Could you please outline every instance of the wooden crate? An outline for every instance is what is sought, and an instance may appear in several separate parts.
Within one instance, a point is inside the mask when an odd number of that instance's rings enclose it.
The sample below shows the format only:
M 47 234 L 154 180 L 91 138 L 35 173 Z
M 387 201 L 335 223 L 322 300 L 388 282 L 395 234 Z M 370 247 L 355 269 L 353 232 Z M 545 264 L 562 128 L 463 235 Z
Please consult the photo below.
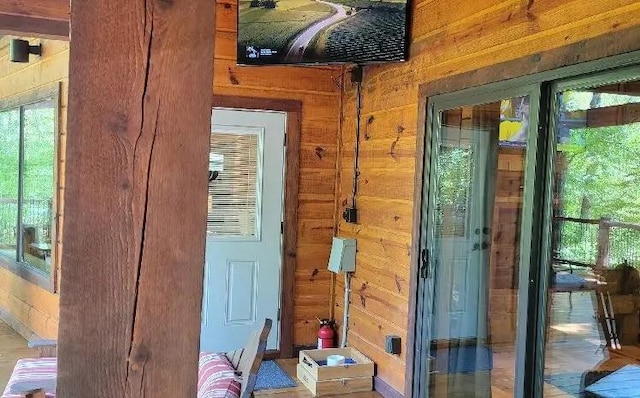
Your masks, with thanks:
M 316 396 L 331 395 L 367 391 L 372 391 L 373 384 L 374 363 L 368 358 L 355 349 L 349 347 L 340 349 L 309 350 L 300 352 L 297 368 L 297 378 Z M 347 358 L 351 358 L 356 363 L 348 363 L 338 366 L 322 366 L 319 362 L 325 361 L 329 355 L 341 355 Z
M 299 363 L 297 366 L 297 378 L 311 391 L 314 396 L 339 395 L 340 394 L 371 391 L 373 387 L 373 380 L 372 376 L 362 377 L 343 378 L 317 381 L 308 371 L 308 367 Z
M 345 348 L 340 348 L 317 350 L 301 350 L 299 356 L 299 364 L 304 365 L 305 369 L 318 381 L 336 379 L 359 377 L 373 376 L 374 372 L 374 363 L 368 358 L 354 348 L 349 347 Z M 317 362 L 326 360 L 329 355 L 341 355 L 352 359 L 357 363 L 338 366 L 320 366 Z

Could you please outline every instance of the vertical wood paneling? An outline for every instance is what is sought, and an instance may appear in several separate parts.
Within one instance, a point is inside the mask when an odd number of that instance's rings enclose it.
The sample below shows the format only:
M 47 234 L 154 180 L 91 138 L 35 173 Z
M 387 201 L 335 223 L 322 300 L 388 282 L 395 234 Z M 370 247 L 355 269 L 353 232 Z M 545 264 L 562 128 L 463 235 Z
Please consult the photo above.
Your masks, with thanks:
M 384 299 L 388 297 L 402 297 L 407 304 L 411 298 L 409 290 L 402 287 L 410 278 L 409 270 L 410 248 L 412 244 L 412 220 L 419 215 L 413 207 L 414 197 L 415 154 L 422 153 L 415 146 L 419 120 L 425 121 L 418 113 L 418 86 L 423 83 L 557 48 L 586 39 L 640 25 L 640 3 L 632 0 L 599 3 L 586 8 L 580 0 L 524 1 L 454 1 L 426 0 L 413 3 L 410 59 L 407 63 L 366 67 L 364 72 L 360 151 L 360 182 L 358 202 L 360 222 L 355 226 L 338 219 L 339 234 L 358 238 L 357 268 L 351 301 L 357 309 L 357 319 L 380 319 L 381 330 L 403 330 L 403 337 L 407 335 L 408 304 L 401 309 L 407 317 L 388 316 L 392 308 Z M 405 391 L 405 357 L 386 354 L 378 335 L 370 328 L 354 327 L 349 337 L 350 344 L 358 348 L 378 362 L 378 375 L 398 391 Z M 355 87 L 346 81 L 342 118 L 339 178 L 339 211 L 350 201 L 355 133 Z M 336 317 L 341 322 L 343 286 L 339 279 L 335 293 Z M 379 296 L 379 303 L 361 308 L 362 301 L 374 303 L 371 296 Z M 394 278 L 398 278 L 399 291 L 394 291 Z

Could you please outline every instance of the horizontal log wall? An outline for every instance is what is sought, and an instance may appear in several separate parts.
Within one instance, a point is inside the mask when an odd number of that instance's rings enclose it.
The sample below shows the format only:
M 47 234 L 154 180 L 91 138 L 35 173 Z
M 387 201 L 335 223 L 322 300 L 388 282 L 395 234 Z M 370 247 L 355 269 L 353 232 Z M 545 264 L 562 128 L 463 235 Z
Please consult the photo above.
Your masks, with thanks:
M 59 212 L 58 216 L 56 242 L 56 261 L 52 264 L 59 276 L 61 245 L 62 202 L 64 185 L 64 151 L 66 140 L 66 123 L 69 47 L 67 42 L 48 40 L 42 40 L 43 54 L 40 58 L 31 57 L 31 63 L 9 63 L 9 37 L 5 36 L 0 39 L 0 98 L 6 98 L 21 94 L 37 88 L 61 81 L 60 106 L 59 143 L 61 157 L 58 164 L 59 190 L 57 199 Z M 52 338 L 58 336 L 59 300 L 58 296 L 21 278 L 5 268 L 0 268 L 0 318 L 27 337 L 34 335 Z M 31 39 L 34 44 L 40 40 Z
M 378 365 L 378 376 L 397 390 L 403 392 L 405 383 L 405 353 L 411 347 L 405 347 L 401 356 L 384 353 L 384 335 L 397 334 L 407 343 L 411 233 L 413 214 L 416 137 L 418 122 L 418 90 L 419 84 L 566 45 L 640 24 L 640 3 L 634 0 L 608 1 L 586 5 L 582 0 L 517 1 L 415 0 L 412 5 L 410 61 L 402 64 L 366 67 L 364 72 L 362 126 L 360 153 L 359 223 L 355 226 L 339 220 L 339 234 L 358 238 L 357 270 L 353 282 L 349 343 L 371 357 Z M 344 100 L 341 155 L 339 175 L 339 203 L 341 208 L 349 201 L 352 187 L 356 115 L 355 89 L 349 82 Z M 338 280 L 335 298 L 337 320 L 342 318 L 343 283 Z

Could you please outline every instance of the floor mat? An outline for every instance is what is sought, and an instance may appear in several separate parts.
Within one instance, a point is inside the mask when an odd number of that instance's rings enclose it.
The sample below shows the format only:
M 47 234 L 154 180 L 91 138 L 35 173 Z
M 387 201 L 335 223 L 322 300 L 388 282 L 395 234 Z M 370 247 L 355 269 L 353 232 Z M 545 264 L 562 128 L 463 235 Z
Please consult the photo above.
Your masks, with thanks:
M 581 398 L 585 396 L 581 391 L 583 374 L 575 372 L 576 373 L 562 373 L 546 374 L 544 378 L 545 382 L 550 384 L 567 393 L 572 395 L 573 397 L 577 397 Z
M 257 381 L 254 389 L 257 390 L 278 389 L 296 387 L 297 385 L 296 381 L 289 376 L 275 361 L 270 360 L 266 361 L 263 361 L 257 375 Z
M 450 347 L 437 349 L 432 354 L 435 360 L 435 370 L 440 373 L 471 373 L 483 371 L 490 371 L 493 367 L 493 354 L 491 350 L 484 346 L 461 346 L 457 347 Z

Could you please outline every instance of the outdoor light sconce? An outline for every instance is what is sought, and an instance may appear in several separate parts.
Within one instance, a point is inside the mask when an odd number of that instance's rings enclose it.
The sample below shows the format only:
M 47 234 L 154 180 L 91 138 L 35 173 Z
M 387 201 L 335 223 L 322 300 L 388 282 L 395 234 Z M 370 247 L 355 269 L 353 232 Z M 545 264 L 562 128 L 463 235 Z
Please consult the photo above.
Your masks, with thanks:
M 28 41 L 19 39 L 10 39 L 9 52 L 10 50 L 9 60 L 12 62 L 29 63 L 29 55 L 32 54 L 40 56 L 42 53 L 42 44 L 34 45 L 30 45 Z

